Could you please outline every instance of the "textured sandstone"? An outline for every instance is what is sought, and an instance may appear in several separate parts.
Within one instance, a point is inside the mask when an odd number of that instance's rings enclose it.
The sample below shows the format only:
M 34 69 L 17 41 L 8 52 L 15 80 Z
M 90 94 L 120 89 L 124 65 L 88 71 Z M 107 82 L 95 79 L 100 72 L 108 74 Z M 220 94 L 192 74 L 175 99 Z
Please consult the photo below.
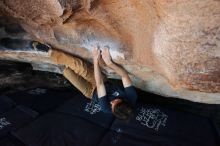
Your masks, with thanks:
M 114 60 L 124 66 L 131 74 L 134 80 L 136 86 L 142 89 L 163 95 L 182 98 L 200 102 L 215 103 L 220 103 L 220 18 L 220 0 L 117 0 L 31 0 L 27 1 L 19 0 L 0 0 L 0 7 L 2 14 L 16 19 L 29 34 L 22 35 L 28 40 L 30 33 L 35 39 L 49 44 L 55 48 L 63 50 L 74 55 L 79 56 L 87 60 L 91 60 L 90 49 L 97 44 L 102 47 L 109 46 Z M 38 62 L 53 63 L 42 57 L 41 59 L 28 57 L 23 54 L 15 55 L 10 57 L 3 52 L 1 57 L 15 58 L 19 56 L 20 60 L 25 60 L 29 62 Z M 109 70 L 105 70 L 107 74 L 115 78 Z M 4 36 L 0 34 L 0 39 Z

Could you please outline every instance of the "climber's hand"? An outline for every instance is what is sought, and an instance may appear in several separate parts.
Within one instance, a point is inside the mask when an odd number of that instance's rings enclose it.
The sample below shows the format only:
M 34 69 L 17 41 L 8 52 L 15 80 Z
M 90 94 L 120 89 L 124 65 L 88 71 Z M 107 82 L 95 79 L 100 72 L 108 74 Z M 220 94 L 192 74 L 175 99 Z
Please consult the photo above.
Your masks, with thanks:
M 102 57 L 102 58 L 107 66 L 111 65 L 112 64 L 113 64 L 111 56 L 108 48 L 106 46 L 102 51 L 101 53 Z
M 100 58 L 101 54 L 100 56 L 101 52 L 99 48 L 98 50 L 98 47 L 94 47 L 92 51 L 93 59 L 94 63 L 99 63 L 97 62 L 101 59 Z

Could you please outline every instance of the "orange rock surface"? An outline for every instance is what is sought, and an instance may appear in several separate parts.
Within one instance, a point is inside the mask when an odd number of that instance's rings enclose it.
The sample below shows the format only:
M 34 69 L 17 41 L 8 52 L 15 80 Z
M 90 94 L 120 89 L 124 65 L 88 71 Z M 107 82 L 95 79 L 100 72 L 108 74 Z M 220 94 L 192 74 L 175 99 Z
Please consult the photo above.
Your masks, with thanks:
M 93 46 L 98 44 L 101 48 L 107 46 L 110 48 L 113 60 L 122 65 L 128 70 L 132 76 L 136 86 L 145 90 L 165 95 L 190 99 L 201 102 L 205 98 L 210 96 L 205 93 L 217 93 L 211 96 L 218 99 L 220 91 L 220 0 L 31 0 L 27 1 L 21 0 L 1 0 L 0 3 L 1 14 L 7 16 L 15 18 L 22 27 L 37 40 L 49 44 L 53 47 L 83 58 L 87 60 L 91 59 L 90 51 Z M 194 91 L 203 98 L 198 100 L 199 96 L 193 96 L 190 91 Z

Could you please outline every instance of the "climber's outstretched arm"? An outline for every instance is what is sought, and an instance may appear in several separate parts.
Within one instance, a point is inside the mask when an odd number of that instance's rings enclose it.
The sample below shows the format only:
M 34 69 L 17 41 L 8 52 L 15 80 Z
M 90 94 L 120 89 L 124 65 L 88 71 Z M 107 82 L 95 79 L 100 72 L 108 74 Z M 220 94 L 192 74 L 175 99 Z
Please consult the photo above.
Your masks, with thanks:
M 104 83 L 102 74 L 100 68 L 99 64 L 100 56 L 100 51 L 96 46 L 93 50 L 93 57 L 94 69 L 94 73 L 96 84 L 98 97 L 100 98 L 106 95 L 106 91 Z
M 113 62 L 111 58 L 110 53 L 108 48 L 104 48 L 101 54 L 103 59 L 107 66 L 114 70 L 117 74 L 121 76 L 124 88 L 128 87 L 132 85 L 132 82 L 126 70 L 122 67 Z

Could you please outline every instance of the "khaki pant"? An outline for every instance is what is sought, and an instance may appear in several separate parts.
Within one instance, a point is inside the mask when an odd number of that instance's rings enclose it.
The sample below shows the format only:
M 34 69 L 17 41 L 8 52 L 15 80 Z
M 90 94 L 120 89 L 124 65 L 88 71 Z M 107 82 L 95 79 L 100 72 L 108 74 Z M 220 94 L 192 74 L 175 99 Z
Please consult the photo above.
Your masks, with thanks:
M 51 54 L 51 56 L 54 62 L 58 64 L 65 65 L 66 67 L 63 74 L 65 78 L 71 82 L 82 94 L 91 99 L 91 98 L 96 87 L 96 85 L 94 75 L 93 66 L 91 66 L 91 67 L 82 60 L 78 58 L 65 53 L 60 51 L 53 50 Z

